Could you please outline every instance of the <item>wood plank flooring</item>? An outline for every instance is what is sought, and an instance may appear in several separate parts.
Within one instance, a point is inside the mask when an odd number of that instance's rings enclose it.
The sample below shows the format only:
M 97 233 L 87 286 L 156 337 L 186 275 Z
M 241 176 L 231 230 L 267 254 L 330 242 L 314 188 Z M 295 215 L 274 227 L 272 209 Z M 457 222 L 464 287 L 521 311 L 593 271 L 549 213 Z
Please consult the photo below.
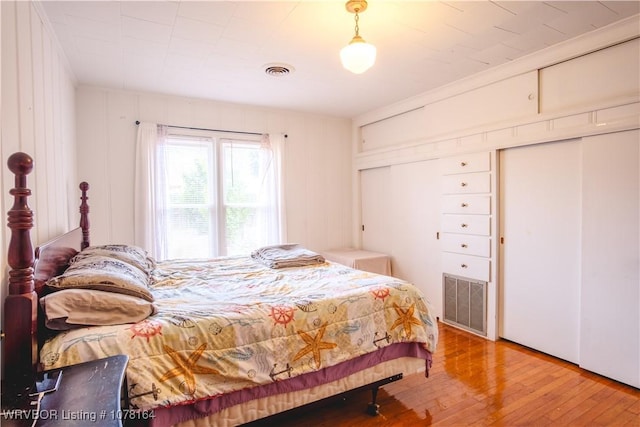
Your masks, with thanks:
M 504 340 L 492 342 L 441 323 L 439 342 L 429 379 L 420 374 L 406 377 L 402 380 L 383 387 L 378 394 L 381 415 L 373 417 L 364 413 L 365 405 L 372 399 L 369 391 L 357 392 L 346 399 L 334 399 L 309 408 L 304 408 L 249 424 L 253 427 L 264 426 L 329 426 L 333 427 L 370 426 L 457 426 L 465 425 L 490 426 L 640 426 L 640 390 L 583 370 L 575 365 Z

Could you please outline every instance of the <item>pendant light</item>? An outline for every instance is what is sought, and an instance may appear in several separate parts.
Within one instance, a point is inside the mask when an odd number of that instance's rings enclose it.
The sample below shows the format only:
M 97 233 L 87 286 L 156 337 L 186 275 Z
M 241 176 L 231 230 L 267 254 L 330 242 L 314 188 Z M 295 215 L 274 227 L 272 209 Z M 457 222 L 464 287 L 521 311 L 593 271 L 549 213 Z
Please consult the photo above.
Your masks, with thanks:
M 343 66 L 348 70 L 356 74 L 360 74 L 366 71 L 375 63 L 376 55 L 376 47 L 366 42 L 359 34 L 359 13 L 365 11 L 367 7 L 367 0 L 348 0 L 345 7 L 348 12 L 355 14 L 355 35 L 348 45 L 341 49 L 340 55 Z

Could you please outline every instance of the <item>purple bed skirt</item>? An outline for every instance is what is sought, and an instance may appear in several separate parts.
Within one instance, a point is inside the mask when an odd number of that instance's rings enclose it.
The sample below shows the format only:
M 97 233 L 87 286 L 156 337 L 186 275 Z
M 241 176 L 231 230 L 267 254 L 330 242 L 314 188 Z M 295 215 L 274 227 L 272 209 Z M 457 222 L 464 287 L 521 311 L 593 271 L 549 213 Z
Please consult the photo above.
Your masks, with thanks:
M 201 400 L 191 404 L 171 407 L 161 407 L 154 409 L 150 425 L 154 427 L 166 427 L 187 420 L 205 417 L 232 406 L 252 400 L 283 393 L 303 390 L 340 379 L 380 363 L 403 357 L 413 357 L 425 360 L 425 374 L 427 378 L 432 359 L 431 354 L 419 343 L 394 343 L 382 348 L 375 352 L 363 355 L 354 359 L 310 373 L 260 386 L 252 387 L 227 394 Z

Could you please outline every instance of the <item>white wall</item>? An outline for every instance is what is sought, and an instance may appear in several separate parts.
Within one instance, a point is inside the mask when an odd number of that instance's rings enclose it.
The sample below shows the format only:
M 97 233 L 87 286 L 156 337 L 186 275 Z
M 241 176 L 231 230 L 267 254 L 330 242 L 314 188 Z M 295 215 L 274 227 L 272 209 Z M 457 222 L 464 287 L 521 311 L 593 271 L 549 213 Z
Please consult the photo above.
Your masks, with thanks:
M 93 244 L 112 242 L 133 243 L 134 165 L 136 131 L 135 120 L 181 126 L 265 133 L 284 133 L 288 135 L 286 142 L 285 182 L 288 240 L 302 244 L 314 250 L 322 250 L 351 244 L 352 213 L 351 198 L 351 120 L 288 111 L 157 94 L 111 90 L 93 87 L 81 87 L 76 92 L 77 115 L 78 163 L 79 180 L 90 183 L 89 200 Z
M 1 59 L 1 145 L 2 171 L 0 175 L 2 192 L 1 207 L 4 225 L 7 211 L 14 203 L 8 191 L 14 187 L 14 176 L 6 167 L 8 156 L 17 151 L 23 151 L 33 157 L 35 168 L 26 181 L 33 194 L 28 203 L 34 214 L 34 228 L 31 233 L 32 241 L 37 245 L 66 230 L 77 221 L 77 206 L 67 197 L 76 188 L 74 79 L 59 51 L 51 31 L 43 22 L 37 6 L 30 2 L 1 1 L 1 38 L 2 42 Z M 1 302 L 7 292 L 7 275 L 6 252 L 9 239 L 9 230 L 3 225 L 0 232 L 0 275 L 2 282 L 0 289 Z
M 22 151 L 34 157 L 35 168 L 28 181 L 33 193 L 30 204 L 36 213 L 33 239 L 36 243 L 45 241 L 50 237 L 66 230 L 73 221 L 76 210 L 65 196 L 76 186 L 74 77 L 68 70 L 65 58 L 59 52 L 57 43 L 48 26 L 44 24 L 36 4 L 29 2 L 8 2 L 2 1 L 2 126 L 3 192 L 5 207 L 9 208 L 7 191 L 13 184 L 13 178 L 6 166 L 6 160 L 14 151 Z

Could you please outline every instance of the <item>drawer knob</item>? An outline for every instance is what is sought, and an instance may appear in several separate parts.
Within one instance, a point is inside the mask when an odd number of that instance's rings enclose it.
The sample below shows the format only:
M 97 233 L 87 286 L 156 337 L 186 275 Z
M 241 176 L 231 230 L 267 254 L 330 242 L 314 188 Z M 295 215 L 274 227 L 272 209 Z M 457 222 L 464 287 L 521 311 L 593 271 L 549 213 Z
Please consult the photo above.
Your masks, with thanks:
M 463 228 L 467 228 L 468 226 L 468 224 L 464 223 L 462 223 L 461 226 Z
M 467 162 L 464 162 L 464 161 L 460 163 L 460 166 L 463 167 L 467 165 Z
M 467 185 L 467 183 L 465 182 L 461 182 L 461 186 L 464 187 L 468 186 Z
M 469 267 L 465 264 L 461 264 L 461 268 L 466 268 Z
M 461 243 L 461 247 L 463 248 L 467 248 L 468 246 L 468 245 L 463 243 L 462 245 Z
M 466 208 L 464 207 L 468 207 L 468 204 L 467 203 L 463 203 L 462 202 L 461 207 Z

